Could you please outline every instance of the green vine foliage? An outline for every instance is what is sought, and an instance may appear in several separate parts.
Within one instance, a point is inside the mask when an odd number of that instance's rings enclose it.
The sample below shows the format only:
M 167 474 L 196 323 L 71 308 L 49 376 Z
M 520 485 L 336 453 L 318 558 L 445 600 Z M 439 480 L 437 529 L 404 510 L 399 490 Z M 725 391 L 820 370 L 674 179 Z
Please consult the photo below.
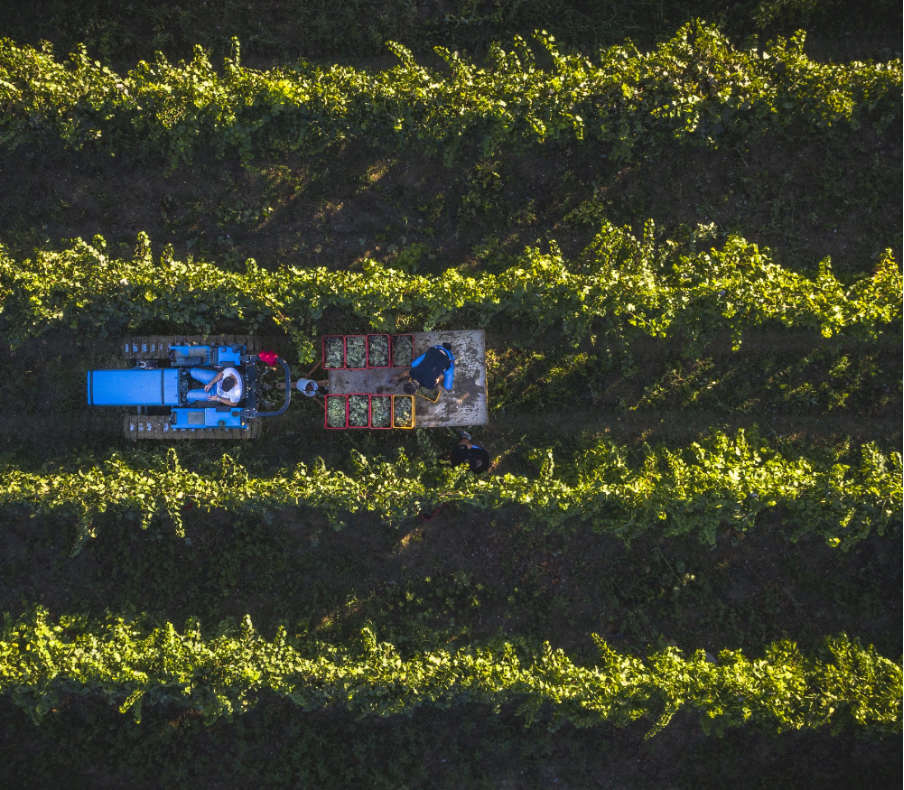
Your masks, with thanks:
M 370 459 L 352 450 L 352 471 L 327 468 L 323 461 L 260 477 L 225 454 L 220 460 L 203 462 L 194 472 L 184 468 L 174 448 L 162 456 L 139 450 L 113 454 L 99 463 L 87 459 L 37 472 L 26 471 L 10 462 L 0 467 L 0 507 L 24 507 L 35 513 L 76 516 L 78 537 L 73 554 L 95 533 L 97 516 L 107 511 L 138 514 L 145 529 L 156 516 L 168 516 L 180 536 L 185 536 L 182 511 L 187 505 L 263 514 L 277 508 L 303 506 L 321 511 L 336 530 L 344 527 L 349 514 L 372 512 L 390 527 L 443 500 L 489 511 L 516 504 L 529 508 L 531 523 L 548 530 L 570 530 L 580 520 L 595 530 L 628 541 L 654 528 L 669 536 L 691 534 L 714 545 L 719 527 L 727 524 L 740 531 L 752 530 L 760 513 L 778 508 L 790 540 L 816 534 L 834 546 L 849 547 L 872 533 L 883 534 L 901 518 L 901 455 L 885 455 L 870 443 L 860 449 L 859 463 L 824 455 L 820 458 L 786 457 L 763 440 L 740 431 L 734 438 L 718 433 L 679 452 L 665 447 L 649 448 L 639 464 L 630 463 L 626 451 L 608 440 L 601 441 L 556 476 L 551 451 L 537 478 L 504 473 L 483 479 L 436 462 L 430 453 L 414 460 L 399 450 L 396 460 Z
M 739 651 L 723 650 L 715 663 L 700 649 L 688 658 L 672 646 L 644 658 L 617 653 L 595 635 L 600 657 L 594 666 L 581 666 L 547 644 L 535 650 L 506 643 L 450 651 L 439 650 L 403 658 L 391 643 L 379 642 L 371 629 L 363 629 L 359 644 L 342 648 L 292 639 L 282 627 L 271 642 L 256 633 L 247 615 L 241 628 L 206 640 L 195 622 L 180 633 L 169 623 L 151 630 L 117 616 L 93 629 L 77 617 L 62 617 L 55 624 L 40 607 L 17 621 L 6 620 L 0 643 L 0 691 L 7 693 L 39 724 L 65 696 L 94 694 L 141 718 L 142 704 L 175 704 L 202 712 L 207 723 L 247 711 L 263 691 L 276 694 L 307 710 L 339 705 L 359 715 L 408 715 L 425 704 L 445 708 L 477 702 L 498 708 L 508 702 L 521 703 L 516 712 L 530 724 L 549 712 L 551 729 L 569 723 L 583 728 L 605 722 L 620 726 L 646 719 L 655 735 L 682 708 L 698 712 L 708 732 L 749 724 L 776 733 L 829 726 L 835 733 L 846 726 L 873 738 L 901 732 L 902 667 L 841 634 L 826 640 L 825 660 L 803 656 L 793 642 L 767 645 L 763 659 L 749 659 Z
M 221 154 L 235 150 L 247 161 L 254 152 L 272 147 L 311 150 L 357 135 L 412 145 L 453 158 L 462 145 L 476 145 L 485 155 L 502 145 L 521 146 L 589 140 L 608 144 L 614 157 L 628 160 L 636 144 L 671 138 L 714 147 L 728 133 L 739 139 L 783 129 L 859 128 L 865 123 L 884 130 L 901 114 L 902 62 L 830 64 L 811 61 L 803 52 L 804 33 L 762 48 L 737 49 L 716 28 L 698 21 L 682 27 L 673 38 L 646 55 L 630 44 L 602 50 L 596 58 L 559 53 L 552 36 L 535 32 L 535 50 L 519 36 L 510 52 L 494 45 L 481 66 L 439 46 L 435 51 L 446 63 L 440 71 L 417 64 L 411 52 L 395 42 L 387 44 L 401 65 L 376 73 L 343 66 L 322 66 L 304 62 L 263 71 L 241 67 L 238 42 L 219 73 L 199 46 L 191 62 L 172 65 L 161 55 L 122 76 L 88 57 L 84 46 L 62 64 L 50 52 L 0 40 L 0 146 L 11 150 L 24 143 L 58 141 L 73 149 L 95 142 L 113 151 L 139 143 L 168 157 L 173 164 L 189 160 L 200 147 Z
M 889 250 L 871 274 L 845 286 L 834 275 L 826 258 L 813 279 L 776 265 L 768 251 L 733 235 L 720 250 L 680 252 L 672 242 L 656 243 L 653 221 L 647 222 L 642 240 L 606 222 L 591 245 L 575 261 L 567 262 L 553 242 L 549 254 L 529 247 L 516 265 L 501 273 L 472 277 L 451 269 L 439 275 L 411 275 L 370 260 L 357 272 L 283 267 L 275 271 L 263 270 L 249 259 L 244 272 L 227 272 L 207 263 L 175 261 L 169 252 L 154 260 L 147 235 L 141 234 L 132 260 L 110 258 L 102 236 L 88 243 L 80 239 L 63 252 L 38 251 L 32 259 L 16 260 L 0 245 L 0 334 L 14 344 L 59 327 L 71 328 L 85 335 L 106 336 L 138 331 L 210 333 L 224 326 L 238 326 L 252 334 L 271 319 L 294 339 L 300 362 L 310 362 L 316 355 L 311 331 L 328 307 L 336 308 L 379 331 L 396 331 L 399 316 L 426 330 L 459 324 L 485 328 L 494 318 L 527 321 L 536 334 L 558 327 L 575 342 L 601 332 L 624 344 L 639 336 L 683 339 L 686 353 L 692 355 L 723 330 L 730 330 L 737 346 L 745 329 L 771 324 L 820 331 L 826 338 L 843 332 L 846 338 L 873 339 L 901 320 L 902 276 Z

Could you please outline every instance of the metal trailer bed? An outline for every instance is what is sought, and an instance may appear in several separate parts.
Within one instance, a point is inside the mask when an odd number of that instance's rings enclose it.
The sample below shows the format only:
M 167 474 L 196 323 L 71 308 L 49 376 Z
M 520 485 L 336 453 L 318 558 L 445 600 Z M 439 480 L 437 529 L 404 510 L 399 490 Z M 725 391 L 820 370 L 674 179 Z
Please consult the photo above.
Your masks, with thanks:
M 488 409 L 484 330 L 451 330 L 438 332 L 413 332 L 413 357 L 417 358 L 431 347 L 446 342 L 451 343 L 455 357 L 455 373 L 453 390 L 443 391 L 436 404 L 420 397 L 416 397 L 415 414 L 415 426 L 422 428 L 485 425 L 488 421 Z M 398 394 L 402 392 L 401 384 L 393 385 L 391 381 L 402 369 L 389 367 L 358 370 L 338 369 L 328 370 L 329 392 L 333 394 Z

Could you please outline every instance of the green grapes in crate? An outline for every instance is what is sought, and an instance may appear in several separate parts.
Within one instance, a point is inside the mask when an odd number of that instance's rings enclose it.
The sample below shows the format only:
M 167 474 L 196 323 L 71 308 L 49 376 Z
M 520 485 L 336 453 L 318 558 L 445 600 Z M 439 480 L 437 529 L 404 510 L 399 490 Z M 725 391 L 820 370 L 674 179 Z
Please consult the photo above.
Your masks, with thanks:
M 366 427 L 368 424 L 368 397 L 365 395 L 349 395 L 349 427 Z
M 340 368 L 344 367 L 344 362 L 343 337 L 327 337 L 325 340 L 325 368 Z
M 371 425 L 376 428 L 387 428 L 391 427 L 391 397 L 374 397 L 371 401 Z
M 351 368 L 364 368 L 366 365 L 366 348 L 364 336 L 346 336 L 346 367 Z
M 333 428 L 340 428 L 346 426 L 346 399 L 339 397 L 329 397 L 327 400 L 327 426 Z
M 403 428 L 411 427 L 413 418 L 412 409 L 412 399 L 408 397 L 400 397 L 395 398 L 394 415 L 394 427 Z
M 413 359 L 412 339 L 409 335 L 396 336 L 393 340 L 392 349 L 393 367 L 409 367 Z
M 368 358 L 370 366 L 375 367 L 386 367 L 389 363 L 388 337 L 385 335 L 373 335 L 368 338 Z

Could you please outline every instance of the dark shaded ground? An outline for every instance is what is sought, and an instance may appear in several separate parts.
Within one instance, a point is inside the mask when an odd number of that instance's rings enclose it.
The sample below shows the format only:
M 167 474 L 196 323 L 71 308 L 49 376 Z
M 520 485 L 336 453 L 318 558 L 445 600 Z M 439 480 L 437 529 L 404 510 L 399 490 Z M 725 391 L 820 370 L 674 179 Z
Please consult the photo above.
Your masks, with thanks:
M 9 787 L 142 790 L 159 787 L 266 788 L 431 788 L 505 790 L 612 788 L 718 790 L 726 787 L 801 790 L 900 787 L 901 739 L 867 742 L 847 734 L 833 737 L 825 733 L 787 734 L 777 739 L 745 728 L 720 738 L 704 735 L 695 715 L 678 714 L 667 729 L 649 741 L 642 738 L 649 725 L 643 722 L 621 731 L 606 726 L 582 730 L 567 726 L 550 734 L 541 722 L 527 729 L 509 707 L 496 714 L 481 706 L 463 706 L 450 711 L 420 710 L 409 719 L 357 720 L 338 710 L 306 714 L 287 704 L 265 702 L 233 724 L 221 721 L 210 728 L 185 711 L 147 710 L 140 727 L 124 721 L 112 708 L 87 700 L 65 706 L 37 728 L 6 700 L 0 700 L 0 781 Z
M 781 265 L 814 273 L 818 262 L 828 256 L 841 276 L 871 271 L 883 250 L 890 247 L 901 260 L 901 126 L 879 137 L 866 130 L 851 134 L 762 141 L 754 144 L 711 151 L 673 143 L 645 152 L 629 165 L 613 163 L 593 147 L 579 144 L 564 150 L 539 146 L 524 154 L 506 153 L 484 160 L 465 157 L 454 169 L 414 151 L 391 155 L 363 141 L 354 141 L 326 155 L 268 160 L 244 169 L 236 161 L 200 158 L 170 174 L 164 162 L 144 157 L 111 157 L 84 151 L 60 157 L 23 150 L 0 164 L 0 236 L 16 255 L 29 255 L 35 247 L 55 247 L 67 238 L 103 235 L 120 255 L 130 254 L 139 230 L 149 233 L 156 251 L 171 243 L 177 256 L 210 260 L 228 268 L 242 267 L 250 256 L 269 269 L 281 265 L 353 268 L 364 258 L 374 258 L 410 272 L 434 272 L 449 268 L 493 271 L 512 265 L 526 247 L 557 241 L 568 259 L 578 255 L 606 219 L 640 233 L 647 218 L 655 220 L 661 237 L 679 240 L 699 224 L 711 226 L 711 244 L 719 245 L 727 232 L 771 248 Z
M 364 515 L 353 518 L 345 530 L 335 533 L 319 515 L 291 507 L 264 519 L 225 513 L 186 512 L 186 541 L 176 537 L 170 523 L 156 523 L 143 532 L 135 519 L 106 516 L 94 520 L 98 535 L 76 559 L 67 556 L 74 541 L 74 518 L 15 518 L 9 513 L 2 533 L 0 610 L 18 616 L 30 603 L 41 603 L 54 616 L 75 612 L 101 618 L 106 611 L 142 613 L 180 625 L 194 616 L 210 631 L 250 614 L 257 628 L 270 638 L 280 623 L 293 633 L 341 643 L 356 639 L 365 624 L 405 652 L 457 646 L 498 636 L 524 638 L 537 645 L 545 640 L 590 663 L 597 654 L 590 635 L 598 632 L 617 649 L 638 652 L 672 643 L 687 651 L 737 649 L 759 656 L 767 643 L 783 639 L 796 640 L 806 652 L 818 651 L 825 635 L 846 632 L 891 658 L 901 655 L 901 541 L 897 529 L 892 537 L 872 537 L 845 554 L 809 537 L 794 545 L 781 536 L 781 520 L 773 514 L 745 535 L 726 528 L 712 549 L 690 538 L 641 537 L 628 546 L 576 523 L 572 532 L 548 535 L 532 527 L 529 510 L 514 508 L 489 513 L 448 507 L 427 523 L 412 518 L 393 530 Z
M 575 350 L 552 331 L 535 340 L 524 339 L 530 328 L 505 326 L 487 331 L 490 424 L 474 433 L 504 459 L 496 471 L 520 471 L 513 463 L 537 446 L 551 446 L 570 456 L 576 446 L 604 433 L 627 446 L 659 441 L 678 446 L 694 441 L 713 428 L 732 433 L 756 426 L 766 436 L 813 445 L 875 441 L 886 451 L 899 449 L 902 433 L 902 373 L 899 340 L 892 334 L 877 343 L 848 343 L 822 340 L 816 333 L 767 330 L 747 333 L 739 351 L 732 351 L 730 337 L 720 337 L 695 357 L 687 357 L 680 341 L 666 343 L 651 339 L 635 342 L 627 359 L 611 359 L 604 350 L 604 336 Z M 118 340 L 74 339 L 69 331 L 58 331 L 14 349 L 0 348 L 0 399 L 11 406 L 0 412 L 0 453 L 11 452 L 26 463 L 68 459 L 72 453 L 90 450 L 103 455 L 116 446 L 133 446 L 121 439 L 122 409 L 86 409 L 84 383 L 87 370 L 129 366 L 118 357 Z M 323 457 L 331 464 L 341 463 L 353 447 L 366 455 L 389 454 L 399 445 L 418 453 L 417 437 L 401 432 L 353 434 L 323 430 L 323 400 L 295 399 L 286 415 L 265 423 L 263 437 L 252 445 L 182 442 L 215 457 L 225 452 L 276 467 Z M 366 331 L 337 315 L 324 318 L 322 331 Z M 267 343 L 291 360 L 291 352 L 284 340 L 274 335 Z M 294 376 L 307 374 L 309 366 L 294 365 Z M 440 444 L 450 439 L 443 434 L 435 437 Z M 152 443 L 147 450 L 162 451 Z
M 207 0 L 202 3 L 174 0 L 124 4 L 111 0 L 38 0 L 28 4 L 5 0 L 0 3 L 0 34 L 29 44 L 50 40 L 61 54 L 73 51 L 77 44 L 85 43 L 92 57 L 134 63 L 138 58 L 149 59 L 159 50 L 171 58 L 189 58 L 195 45 L 205 46 L 218 59 L 230 53 L 230 38 L 239 37 L 246 57 L 284 62 L 298 57 L 352 59 L 384 54 L 387 39 L 395 40 L 422 54 L 437 45 L 483 54 L 490 43 L 545 28 L 564 45 L 586 49 L 622 43 L 628 37 L 644 44 L 669 37 L 684 23 L 698 17 L 717 24 L 735 37 L 788 35 L 804 27 L 816 39 L 813 48 L 819 55 L 821 37 L 831 41 L 831 55 L 842 59 L 874 57 L 877 50 L 901 51 L 901 8 L 892 0 L 823 0 L 819 2 L 776 0 L 744 0 L 728 3 L 723 0 L 629 0 L 621 3 L 610 0 L 425 0 L 348 0 L 340 4 L 319 0 Z

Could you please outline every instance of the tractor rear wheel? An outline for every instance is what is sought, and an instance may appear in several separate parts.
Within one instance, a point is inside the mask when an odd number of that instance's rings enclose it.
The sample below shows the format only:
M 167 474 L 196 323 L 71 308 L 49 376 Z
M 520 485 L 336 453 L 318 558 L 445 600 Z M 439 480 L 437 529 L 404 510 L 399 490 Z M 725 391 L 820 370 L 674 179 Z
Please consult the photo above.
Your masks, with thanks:
M 132 336 L 124 338 L 121 344 L 123 358 L 127 360 L 150 360 L 167 359 L 170 346 L 189 345 L 204 345 L 227 346 L 238 344 L 245 346 L 248 354 L 257 354 L 262 348 L 260 336 L 254 335 L 249 336 L 239 335 L 179 335 L 177 336 Z

